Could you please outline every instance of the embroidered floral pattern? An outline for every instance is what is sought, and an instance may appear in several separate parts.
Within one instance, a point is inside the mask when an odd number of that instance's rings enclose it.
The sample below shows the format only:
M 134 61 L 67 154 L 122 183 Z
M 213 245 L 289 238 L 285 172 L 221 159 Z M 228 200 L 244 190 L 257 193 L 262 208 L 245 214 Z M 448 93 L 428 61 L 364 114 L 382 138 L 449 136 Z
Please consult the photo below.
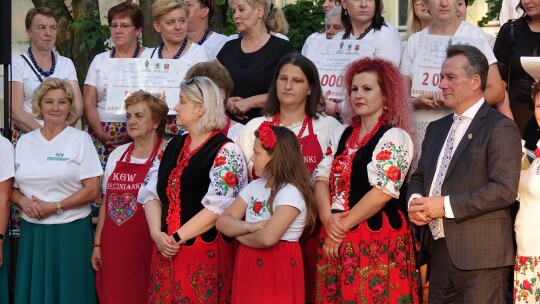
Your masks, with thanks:
M 407 160 L 407 152 L 402 146 L 398 146 L 390 141 L 391 142 L 384 143 L 381 150 L 376 154 L 376 163 L 375 165 L 377 173 L 377 185 L 385 189 L 390 182 L 391 182 L 395 191 L 398 192 L 402 185 L 404 176 L 409 168 L 409 164 Z
M 262 214 L 268 213 L 267 202 L 266 200 L 261 201 L 257 198 L 251 197 L 250 204 L 249 202 L 248 210 L 251 214 L 252 215 L 256 217 L 260 217 L 264 215 Z
M 216 294 L 220 292 L 223 286 L 223 281 L 218 270 L 217 265 L 213 264 L 212 265 L 206 264 L 197 263 L 194 267 L 188 267 L 188 272 L 190 276 L 190 283 L 193 290 L 200 303 L 208 303 L 211 298 L 215 298 Z
M 358 230 L 349 233 L 340 247 L 338 260 L 329 260 L 322 256 L 322 245 L 324 238 L 320 238 L 319 251 L 321 257 L 317 264 L 317 292 L 316 297 L 317 303 L 418 303 L 417 284 L 417 276 L 414 259 L 412 238 L 406 232 L 407 226 L 403 227 L 401 232 L 389 231 L 383 237 L 380 233 L 367 231 L 367 223 L 362 223 Z
M 212 182 L 217 194 L 223 196 L 227 195 L 231 192 L 233 192 L 233 197 L 237 196 L 239 192 L 243 187 L 243 179 L 239 179 L 239 175 L 242 175 L 245 170 L 244 167 L 243 156 L 234 150 L 230 150 L 226 148 L 221 148 L 214 161 L 212 172 L 213 177 Z
M 534 256 L 529 257 L 516 255 L 514 270 L 514 303 L 522 303 L 531 304 L 540 302 L 540 270 L 539 265 L 540 261 L 540 257 Z
M 107 203 L 109 211 L 108 214 L 115 223 L 119 226 L 131 218 L 136 213 L 137 209 L 137 200 L 132 193 L 125 193 L 121 196 L 116 193 L 112 193 L 109 197 L 109 199 Z

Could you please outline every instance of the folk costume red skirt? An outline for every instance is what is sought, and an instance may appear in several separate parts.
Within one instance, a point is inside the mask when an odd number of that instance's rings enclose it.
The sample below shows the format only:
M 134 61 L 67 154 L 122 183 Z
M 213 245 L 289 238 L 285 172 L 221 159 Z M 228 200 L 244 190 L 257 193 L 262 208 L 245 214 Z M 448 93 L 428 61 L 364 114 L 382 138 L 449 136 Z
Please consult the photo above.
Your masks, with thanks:
M 400 211 L 401 220 L 404 224 L 398 229 L 394 229 L 390 226 L 387 215 L 383 213 L 383 224 L 380 230 L 376 231 L 369 229 L 367 222 L 363 222 L 355 229 L 350 231 L 343 241 L 339 249 L 339 259 L 333 260 L 325 258 L 321 248 L 327 235 L 324 226 L 321 230 L 319 252 L 321 258 L 317 264 L 317 290 L 316 299 L 317 303 L 386 303 L 390 304 L 401 303 L 418 303 L 418 296 L 417 275 L 413 251 L 413 244 L 411 234 L 403 216 Z
M 301 249 L 297 242 L 280 241 L 272 247 L 263 249 L 259 249 L 251 248 L 239 243 L 236 259 L 233 282 L 232 303 L 237 304 L 274 304 L 278 303 L 283 304 L 305 304 L 304 270 Z
M 233 273 L 234 259 L 233 242 L 225 241 L 219 233 L 215 240 L 209 243 L 203 241 L 199 236 L 192 245 L 181 245 L 179 252 L 171 259 L 166 259 L 159 253 L 156 244 L 154 247 L 151 270 L 149 294 L 149 303 L 231 303 L 231 288 Z

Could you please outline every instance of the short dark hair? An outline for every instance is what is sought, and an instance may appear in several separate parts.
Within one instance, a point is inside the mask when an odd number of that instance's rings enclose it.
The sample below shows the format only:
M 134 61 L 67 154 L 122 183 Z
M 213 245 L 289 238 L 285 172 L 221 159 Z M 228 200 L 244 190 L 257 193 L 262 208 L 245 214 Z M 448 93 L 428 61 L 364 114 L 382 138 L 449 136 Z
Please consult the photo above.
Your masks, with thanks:
M 136 29 L 142 28 L 144 23 L 143 14 L 141 9 L 139 5 L 135 3 L 123 2 L 110 8 L 108 12 L 108 23 L 110 27 L 113 19 L 116 15 L 126 16 L 130 18 L 134 25 Z
M 469 78 L 477 74 L 480 76 L 481 82 L 481 88 L 483 92 L 486 88 L 489 65 L 486 56 L 477 48 L 473 46 L 461 44 L 454 45 L 450 45 L 446 51 L 447 58 L 451 58 L 459 55 L 463 55 L 467 58 L 468 62 L 463 68 L 464 68 Z
M 384 18 L 382 14 L 383 6 L 382 0 L 375 0 L 375 13 L 372 20 L 371 26 L 375 31 L 380 30 L 383 25 L 386 26 Z M 346 9 L 343 7 L 341 14 L 341 20 L 345 30 L 343 37 L 345 40 L 349 37 L 352 31 L 352 25 L 350 17 Z
M 198 0 L 199 4 L 200 4 L 201 8 L 209 8 L 208 17 L 208 24 L 211 21 L 215 11 L 215 0 Z
M 31 26 L 33 20 L 35 16 L 40 14 L 45 16 L 54 18 L 56 22 L 58 22 L 58 18 L 52 9 L 47 7 L 34 7 L 36 8 L 31 8 L 27 13 L 25 19 L 25 26 L 27 30 L 29 30 Z
M 269 88 L 269 94 L 265 105 L 262 111 L 265 116 L 267 116 L 279 114 L 280 110 L 280 105 L 277 93 L 277 79 L 283 66 L 290 64 L 294 65 L 300 68 L 306 77 L 311 90 L 311 94 L 307 96 L 305 108 L 305 112 L 308 117 L 318 118 L 318 112 L 324 108 L 324 102 L 322 98 L 322 91 L 320 83 L 318 71 L 313 62 L 301 54 L 295 53 L 289 53 L 281 59 L 276 68 L 272 82 Z

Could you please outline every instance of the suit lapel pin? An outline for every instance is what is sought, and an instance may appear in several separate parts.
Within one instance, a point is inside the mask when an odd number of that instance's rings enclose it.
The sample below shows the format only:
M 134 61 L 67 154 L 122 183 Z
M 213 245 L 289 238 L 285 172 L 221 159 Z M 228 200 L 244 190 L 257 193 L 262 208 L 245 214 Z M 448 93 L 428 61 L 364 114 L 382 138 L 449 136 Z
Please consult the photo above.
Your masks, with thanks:
M 469 135 L 468 133 L 468 139 L 471 140 L 473 136 L 471 132 Z

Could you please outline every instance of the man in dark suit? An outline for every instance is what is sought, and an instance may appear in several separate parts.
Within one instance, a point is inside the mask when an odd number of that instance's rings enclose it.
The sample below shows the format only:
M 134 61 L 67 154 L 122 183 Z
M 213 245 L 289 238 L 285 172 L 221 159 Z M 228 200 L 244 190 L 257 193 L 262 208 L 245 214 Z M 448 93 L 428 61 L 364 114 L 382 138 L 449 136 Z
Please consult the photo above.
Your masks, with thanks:
M 464 45 L 454 45 L 447 48 L 447 57 L 442 66 L 440 87 L 445 100 L 445 105 L 455 113 L 431 123 L 427 129 L 418 168 L 411 178 L 408 189 L 409 217 L 414 224 L 428 227 L 434 238 L 431 258 L 429 303 L 503 303 L 509 266 L 515 262 L 512 239 L 512 222 L 508 208 L 516 198 L 520 169 L 521 148 L 519 131 L 515 123 L 492 108 L 484 101 L 483 94 L 487 82 L 488 63 L 484 55 L 475 47 Z

